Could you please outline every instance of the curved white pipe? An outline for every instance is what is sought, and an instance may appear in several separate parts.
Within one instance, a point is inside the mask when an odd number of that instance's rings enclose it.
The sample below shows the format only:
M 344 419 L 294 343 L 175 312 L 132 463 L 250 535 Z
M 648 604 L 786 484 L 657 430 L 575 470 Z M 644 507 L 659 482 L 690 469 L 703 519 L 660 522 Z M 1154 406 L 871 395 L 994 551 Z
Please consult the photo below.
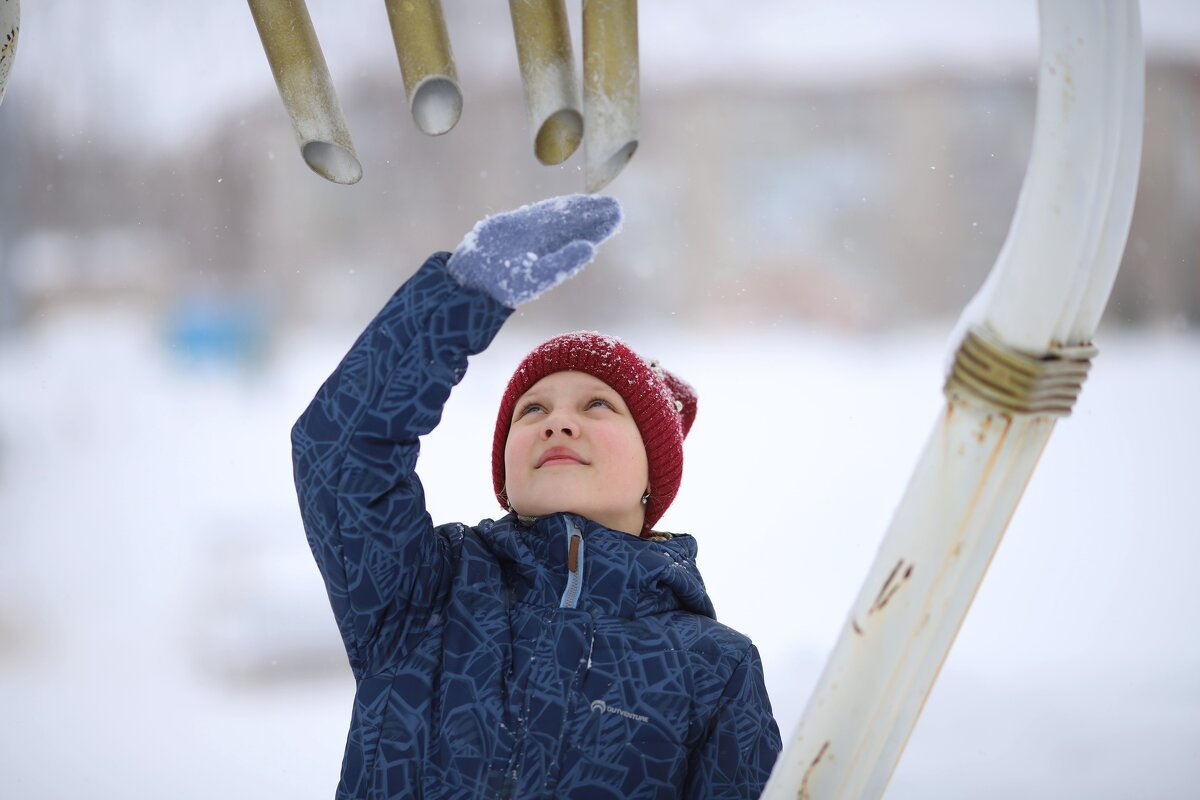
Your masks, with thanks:
M 1137 2 L 1122 6 L 1124 18 L 1115 20 L 1114 30 L 1109 39 L 1108 75 L 1105 79 L 1113 88 L 1107 96 L 1109 104 L 1101 125 L 1112 152 L 1108 202 L 1103 211 L 1104 218 L 1094 242 L 1093 267 L 1075 319 L 1062 319 L 1055 335 L 1057 339 L 1068 344 L 1090 340 L 1098 326 L 1112 290 L 1125 249 L 1133 213 L 1139 175 L 1143 133 L 1145 78 L 1145 65 Z
M 1144 62 L 1137 2 L 1115 1 L 1045 0 L 1039 5 L 1042 42 L 1035 132 L 1029 166 L 1007 238 L 987 283 L 972 303 L 967 323 L 984 325 L 1012 348 L 1032 353 L 1045 353 L 1051 344 L 1070 345 L 1090 341 L 1110 293 L 1123 250 L 1131 218 L 1140 159 L 1144 88 Z
M 1054 417 L 1007 413 L 967 392 L 951 391 L 924 452 L 801 721 L 776 766 L 763 798 L 876 798 L 882 794 L 1052 429 Z M 1012 226 L 987 282 L 963 314 L 962 327 L 979 327 L 1002 347 L 1040 357 L 1059 346 L 1089 343 L 1112 286 L 1128 233 L 1140 161 L 1144 87 L 1144 62 L 1137 0 L 1041 0 L 1041 62 L 1034 146 Z
M 0 103 L 3 102 L 15 55 L 19 36 L 19 0 L 3 0 L 0 4 Z

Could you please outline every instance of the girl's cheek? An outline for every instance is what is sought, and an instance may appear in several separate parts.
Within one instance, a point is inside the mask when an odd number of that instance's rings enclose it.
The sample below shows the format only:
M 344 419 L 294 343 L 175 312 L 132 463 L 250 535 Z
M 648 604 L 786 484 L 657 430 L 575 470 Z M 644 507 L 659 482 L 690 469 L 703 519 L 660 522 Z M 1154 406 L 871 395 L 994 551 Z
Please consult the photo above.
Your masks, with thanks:
M 638 450 L 643 448 L 637 440 L 629 436 L 627 431 L 606 427 L 597 431 L 593 439 L 596 444 L 607 452 L 616 455 L 620 455 L 623 460 L 636 460 Z
M 514 446 L 514 450 L 521 455 L 526 454 L 530 450 L 533 438 L 528 428 L 519 432 L 518 436 L 515 437 Z
M 600 427 L 593 430 L 592 439 L 595 445 L 607 451 L 612 448 L 614 438 L 610 430 L 604 427 Z
M 511 428 L 509 436 L 505 448 L 505 456 L 506 460 L 512 459 L 514 463 L 518 463 L 524 460 L 524 456 L 529 452 L 531 445 L 531 438 L 527 428 Z

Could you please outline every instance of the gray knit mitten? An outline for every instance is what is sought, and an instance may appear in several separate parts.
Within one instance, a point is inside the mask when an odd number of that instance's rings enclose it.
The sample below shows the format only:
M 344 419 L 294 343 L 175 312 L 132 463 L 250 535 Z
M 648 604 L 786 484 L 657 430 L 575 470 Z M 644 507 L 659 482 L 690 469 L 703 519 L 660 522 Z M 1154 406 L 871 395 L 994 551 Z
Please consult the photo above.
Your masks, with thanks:
M 532 300 L 576 274 L 594 258 L 597 246 L 621 228 L 622 216 L 620 205 L 611 197 L 577 194 L 553 198 L 483 219 L 466 236 L 449 259 L 447 269 L 461 285 L 483 291 L 510 309 Z

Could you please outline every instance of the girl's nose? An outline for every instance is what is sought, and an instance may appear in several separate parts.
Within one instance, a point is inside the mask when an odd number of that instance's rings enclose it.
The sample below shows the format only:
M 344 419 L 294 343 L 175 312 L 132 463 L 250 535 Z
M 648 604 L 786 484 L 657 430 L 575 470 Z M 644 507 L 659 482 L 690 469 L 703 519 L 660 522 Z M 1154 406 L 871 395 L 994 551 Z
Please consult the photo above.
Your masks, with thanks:
M 573 438 L 578 434 L 579 428 L 577 422 L 569 412 L 557 408 L 544 423 L 543 438 L 547 440 L 557 435 L 562 435 L 568 438 Z
M 557 424 L 552 426 L 548 425 L 544 430 L 543 435 L 543 439 L 549 439 L 559 433 L 569 438 L 574 438 L 577 429 L 572 426 L 567 424 Z

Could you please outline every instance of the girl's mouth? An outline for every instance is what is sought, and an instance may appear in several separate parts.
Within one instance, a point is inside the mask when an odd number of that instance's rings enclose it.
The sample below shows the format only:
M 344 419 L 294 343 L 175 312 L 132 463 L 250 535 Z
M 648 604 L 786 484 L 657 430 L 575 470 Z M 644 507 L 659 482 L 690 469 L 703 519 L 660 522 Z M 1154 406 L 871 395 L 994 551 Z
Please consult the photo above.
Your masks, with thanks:
M 553 447 L 544 452 L 537 461 L 536 468 L 540 468 L 546 465 L 568 465 L 572 464 L 581 465 L 586 465 L 587 462 L 580 456 L 571 449 L 564 447 Z

